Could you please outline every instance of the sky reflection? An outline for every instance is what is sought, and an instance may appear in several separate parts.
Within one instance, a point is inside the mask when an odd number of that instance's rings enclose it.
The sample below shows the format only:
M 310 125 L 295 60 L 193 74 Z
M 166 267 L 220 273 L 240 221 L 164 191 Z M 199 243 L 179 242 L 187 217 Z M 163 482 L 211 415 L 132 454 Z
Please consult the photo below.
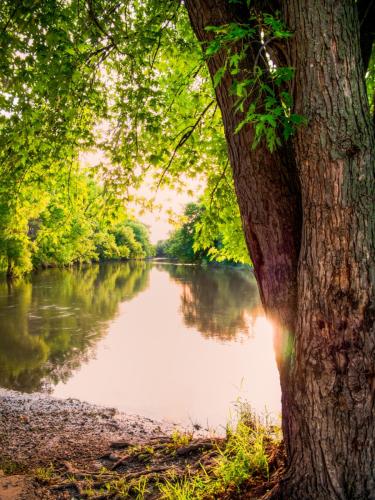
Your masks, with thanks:
M 156 265 L 150 271 L 148 288 L 129 301 L 120 304 L 117 316 L 108 326 L 108 334 L 97 344 L 95 358 L 81 365 L 68 381 L 57 383 L 53 393 L 60 397 L 74 397 L 100 404 L 113 406 L 129 412 L 186 424 L 195 423 L 212 428 L 224 426 L 228 418 L 231 406 L 239 398 L 246 399 L 257 412 L 262 412 L 266 409 L 277 416 L 280 410 L 280 389 L 273 348 L 272 326 L 261 312 L 256 288 L 252 277 L 241 278 L 232 270 L 228 269 L 212 278 L 212 269 L 207 270 L 188 268 L 178 276 L 168 267 Z M 243 292 L 251 290 L 253 296 L 241 301 L 231 301 L 231 286 Z M 216 293 L 213 293 L 213 278 L 216 283 Z

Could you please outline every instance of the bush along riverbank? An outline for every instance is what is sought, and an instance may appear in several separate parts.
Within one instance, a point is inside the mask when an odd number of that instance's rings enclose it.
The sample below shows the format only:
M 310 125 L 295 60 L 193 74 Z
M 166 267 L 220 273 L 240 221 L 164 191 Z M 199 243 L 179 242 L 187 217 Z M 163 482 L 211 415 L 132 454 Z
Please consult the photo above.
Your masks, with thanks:
M 68 176 L 62 171 L 57 172 L 40 183 L 33 179 L 25 180 L 17 196 L 12 196 L 7 186 L 0 183 L 0 272 L 10 278 L 17 277 L 42 267 L 64 267 L 72 264 L 115 259 L 141 259 L 153 256 L 155 251 L 150 241 L 148 227 L 130 216 L 122 200 L 96 177 L 90 169 L 85 169 L 75 162 L 72 167 Z
M 182 500 L 220 498 L 263 498 L 277 482 L 283 469 L 284 457 L 279 428 L 258 419 L 245 405 L 240 407 L 237 425 L 228 425 L 224 438 L 201 433 L 181 431 L 175 426 L 140 417 L 127 416 L 109 408 L 101 408 L 74 400 L 57 400 L 53 398 L 22 395 L 4 390 L 1 396 L 0 433 L 0 498 L 25 499 L 92 499 L 121 498 Z

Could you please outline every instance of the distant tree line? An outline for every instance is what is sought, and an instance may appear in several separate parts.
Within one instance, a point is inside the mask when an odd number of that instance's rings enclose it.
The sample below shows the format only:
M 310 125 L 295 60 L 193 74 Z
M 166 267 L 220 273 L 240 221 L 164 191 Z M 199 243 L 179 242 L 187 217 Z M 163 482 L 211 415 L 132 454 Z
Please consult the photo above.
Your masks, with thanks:
M 250 264 L 250 260 L 247 251 L 240 222 L 235 212 L 230 225 L 228 222 L 229 218 L 225 213 L 221 218 L 217 210 L 213 210 L 204 198 L 198 203 L 187 203 L 179 225 L 166 240 L 159 241 L 156 246 L 156 256 L 174 258 L 184 262 L 214 261 L 219 262 Z M 221 223 L 221 219 L 226 221 Z
M 117 259 L 143 259 L 154 255 L 154 248 L 150 241 L 147 227 L 140 222 L 129 217 L 124 206 L 124 201 L 117 197 L 106 188 L 100 185 L 90 173 L 75 165 L 68 175 L 61 173 L 38 182 L 34 179 L 21 185 L 15 196 L 9 196 L 5 186 L 0 186 L 0 272 L 6 273 L 9 278 L 19 276 L 34 269 L 45 267 L 65 266 L 77 263 Z

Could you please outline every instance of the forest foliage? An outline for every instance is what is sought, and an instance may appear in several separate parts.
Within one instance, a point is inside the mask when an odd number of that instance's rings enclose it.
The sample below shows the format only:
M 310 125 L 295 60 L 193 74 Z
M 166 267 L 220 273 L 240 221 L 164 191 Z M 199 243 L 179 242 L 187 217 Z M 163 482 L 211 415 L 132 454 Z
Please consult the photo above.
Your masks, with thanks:
M 255 143 L 264 135 L 271 150 L 293 134 L 293 128 L 303 123 L 303 118 L 289 113 L 292 105 L 289 89 L 294 70 L 288 66 L 275 68 L 267 82 L 262 71 L 267 55 L 266 47 L 260 47 L 254 71 L 245 78 L 239 70 L 248 50 L 253 50 L 254 38 L 251 26 L 232 24 L 210 28 L 212 43 L 202 47 L 194 36 L 183 3 L 172 0 L 123 1 L 83 0 L 35 0 L 28 2 L 5 0 L 0 5 L 0 262 L 1 268 L 16 274 L 42 264 L 65 264 L 70 262 L 103 258 L 150 255 L 149 243 L 141 252 L 132 239 L 138 231 L 126 221 L 125 207 L 137 197 L 135 190 L 145 178 L 154 180 L 155 194 L 160 186 L 173 187 L 177 192 L 189 190 L 189 178 L 201 177 L 207 185 L 200 203 L 201 212 L 194 229 L 194 251 L 214 259 L 249 262 L 228 157 L 221 115 L 216 103 L 215 88 L 228 72 L 234 79 L 238 111 L 246 113 L 242 126 L 252 123 L 256 130 Z M 292 36 L 277 17 L 264 14 L 255 23 L 264 35 L 278 41 Z M 226 52 L 225 63 L 212 82 L 205 62 L 220 50 Z M 86 151 L 100 151 L 99 159 L 88 174 L 79 165 L 80 154 Z M 370 99 L 373 93 L 373 58 L 367 77 Z M 184 238 L 184 226 L 173 235 L 172 240 Z M 141 200 L 146 208 L 153 208 L 154 199 Z M 260 100 L 264 111 L 260 115 L 254 107 Z M 253 94 L 260 85 L 261 95 Z M 235 51 L 239 43 L 243 51 Z
M 7 272 L 8 277 L 17 276 L 36 268 L 45 267 L 65 266 L 70 264 L 112 259 L 138 259 L 153 256 L 154 249 L 150 242 L 147 228 L 140 222 L 129 218 L 121 201 L 107 192 L 92 176 L 73 164 L 69 172 L 58 172 L 38 182 L 23 183 L 16 196 L 10 197 L 5 188 L 2 190 L 0 200 L 0 271 Z
M 173 1 L 122 2 L 35 0 L 31 2 L 2 2 L 0 9 L 0 70 L 0 267 L 12 274 L 18 274 L 40 265 L 58 265 L 105 258 L 136 257 L 153 254 L 147 241 L 143 250 L 136 246 L 145 235 L 128 221 L 125 207 L 134 200 L 134 189 L 140 186 L 145 177 L 152 178 L 155 186 L 170 186 L 178 191 L 185 190 L 189 177 L 203 176 L 208 185 L 201 201 L 205 211 L 200 219 L 194 251 L 215 254 L 219 232 L 223 234 L 221 248 L 215 259 L 238 257 L 238 247 L 244 248 L 240 217 L 235 197 L 220 115 L 201 49 L 191 30 L 185 9 Z M 100 159 L 87 173 L 80 165 L 80 154 L 86 151 L 100 151 Z M 141 200 L 147 208 L 152 208 L 153 200 Z
M 228 213 L 219 213 L 214 217 L 203 197 L 200 203 L 190 203 L 186 205 L 183 215 L 180 219 L 178 227 L 170 234 L 167 240 L 158 242 L 156 249 L 156 256 L 175 258 L 184 262 L 204 261 L 208 262 L 212 261 L 233 263 L 250 264 L 249 258 L 238 214 Z M 230 204 L 227 210 L 234 210 Z

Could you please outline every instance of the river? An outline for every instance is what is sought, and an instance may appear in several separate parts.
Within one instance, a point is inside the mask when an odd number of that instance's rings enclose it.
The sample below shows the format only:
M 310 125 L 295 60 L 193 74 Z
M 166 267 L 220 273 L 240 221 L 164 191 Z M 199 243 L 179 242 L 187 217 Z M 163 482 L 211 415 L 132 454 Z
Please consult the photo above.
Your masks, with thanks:
M 239 401 L 247 401 L 255 411 L 277 417 L 280 411 L 280 389 L 273 348 L 272 329 L 261 308 L 255 279 L 249 270 L 224 267 L 206 267 L 154 261 L 114 263 L 86 266 L 81 268 L 44 270 L 12 284 L 0 283 L 0 386 L 24 392 L 47 392 L 57 397 L 74 398 L 153 418 L 218 430 L 223 429 Z

